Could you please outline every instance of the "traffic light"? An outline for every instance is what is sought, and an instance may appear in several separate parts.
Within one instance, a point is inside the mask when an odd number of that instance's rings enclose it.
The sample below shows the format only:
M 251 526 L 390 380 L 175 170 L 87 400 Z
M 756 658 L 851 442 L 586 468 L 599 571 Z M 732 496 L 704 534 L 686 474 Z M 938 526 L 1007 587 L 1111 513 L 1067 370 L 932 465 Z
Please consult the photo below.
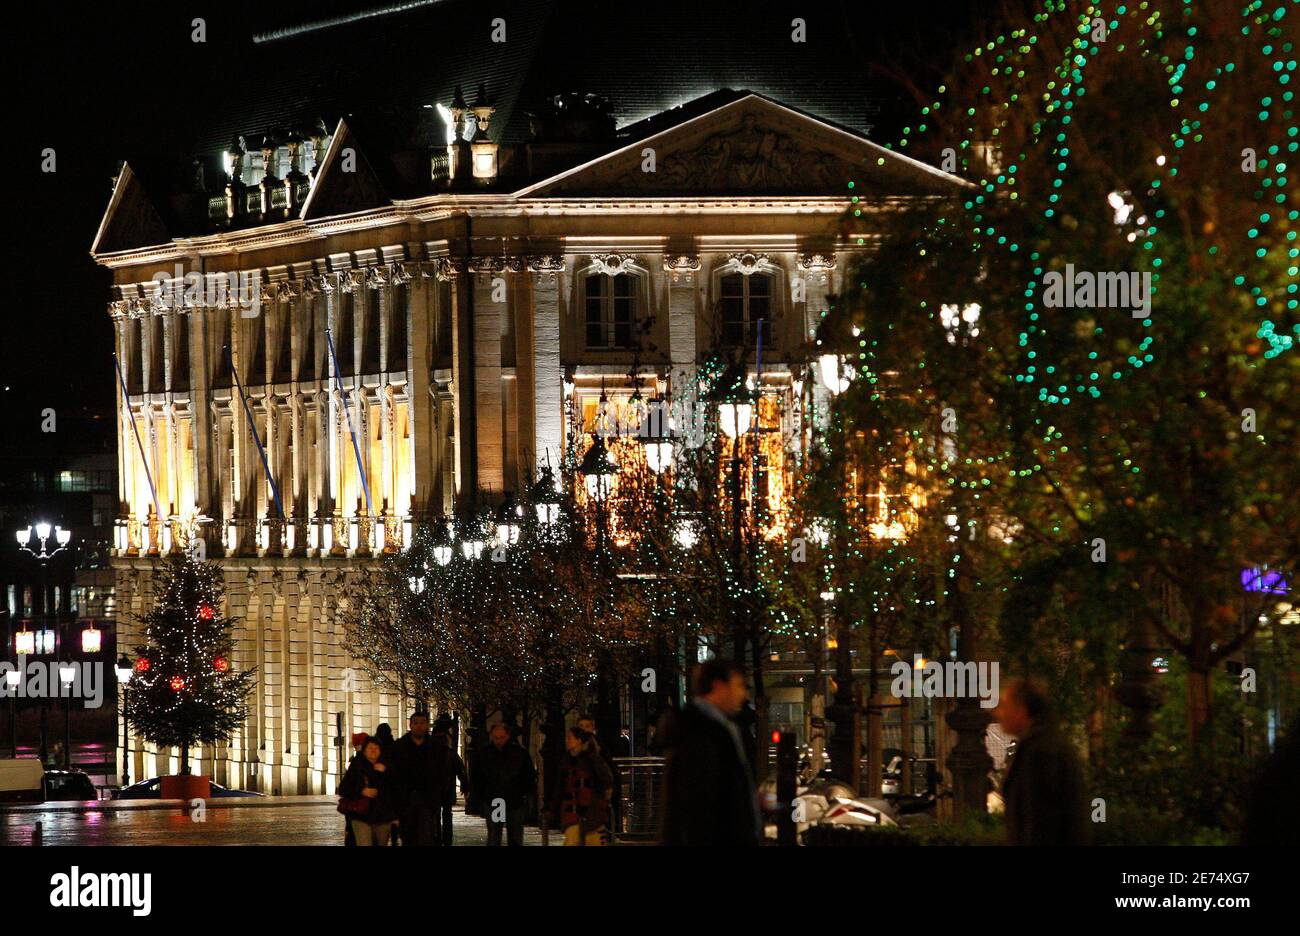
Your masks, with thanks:
M 788 845 L 792 846 L 796 844 L 796 831 L 793 811 L 795 798 L 797 794 L 797 781 L 798 759 L 796 747 L 796 734 L 792 731 L 776 729 L 771 732 L 772 742 L 776 748 L 776 801 L 777 837 L 778 845 Z

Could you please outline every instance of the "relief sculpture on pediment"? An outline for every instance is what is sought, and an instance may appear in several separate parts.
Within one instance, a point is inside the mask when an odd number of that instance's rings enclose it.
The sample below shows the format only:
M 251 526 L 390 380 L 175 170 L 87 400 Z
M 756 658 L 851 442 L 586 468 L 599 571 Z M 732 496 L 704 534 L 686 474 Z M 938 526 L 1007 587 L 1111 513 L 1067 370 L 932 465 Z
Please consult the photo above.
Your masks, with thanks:
M 796 190 L 838 191 L 848 177 L 846 167 L 834 156 L 802 145 L 792 137 L 761 125 L 753 114 L 744 116 L 738 129 L 713 136 L 697 147 L 664 155 L 657 173 L 638 173 L 642 186 L 692 192 L 786 192 Z

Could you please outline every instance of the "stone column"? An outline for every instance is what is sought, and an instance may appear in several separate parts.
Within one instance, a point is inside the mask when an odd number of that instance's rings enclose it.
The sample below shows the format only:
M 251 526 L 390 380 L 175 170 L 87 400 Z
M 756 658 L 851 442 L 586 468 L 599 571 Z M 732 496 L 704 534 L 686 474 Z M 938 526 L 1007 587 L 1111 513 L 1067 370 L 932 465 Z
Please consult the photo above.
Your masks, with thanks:
M 561 464 L 564 445 L 563 377 L 561 359 L 560 290 L 560 274 L 564 269 L 563 257 L 540 256 L 529 259 L 529 269 L 534 275 L 533 291 L 531 367 L 532 371 L 533 468 L 537 470 L 549 463 L 556 471 Z
M 701 268 L 700 257 L 691 253 L 664 257 L 663 268 L 668 278 L 669 296 L 669 347 L 671 366 L 671 383 L 675 397 L 693 392 L 695 384 L 697 345 L 697 276 Z
M 803 282 L 804 313 L 802 318 L 803 332 L 799 337 L 800 343 L 808 342 L 815 333 L 823 313 L 829 309 L 828 299 L 831 273 L 836 263 L 834 255 L 811 254 L 805 253 L 798 257 L 797 267 Z M 815 427 L 824 428 L 831 401 L 830 393 L 819 378 L 812 383 L 812 397 L 816 420 Z
M 436 464 L 436 421 L 434 413 L 435 402 L 431 393 L 431 346 L 433 342 L 433 312 L 428 275 L 418 261 L 401 264 L 403 275 L 407 280 L 407 376 L 409 389 L 412 442 L 412 514 L 418 516 L 437 511 L 433 499 L 436 482 L 434 473 Z M 413 253 L 419 245 L 412 245 Z
M 475 423 L 473 442 L 476 447 L 476 488 L 499 494 L 504 490 L 504 464 L 502 407 L 501 322 L 508 309 L 505 278 L 506 264 L 501 258 L 476 258 L 472 263 L 473 348 L 472 352 Z
M 476 399 L 474 389 L 474 345 L 475 323 L 472 318 L 471 276 L 465 274 L 465 262 L 452 258 L 439 258 L 436 262 L 437 278 L 451 282 L 452 361 L 453 436 L 456 444 L 453 477 L 454 484 L 453 503 L 459 508 L 472 498 L 475 487 L 476 449 L 474 444 L 476 417 Z

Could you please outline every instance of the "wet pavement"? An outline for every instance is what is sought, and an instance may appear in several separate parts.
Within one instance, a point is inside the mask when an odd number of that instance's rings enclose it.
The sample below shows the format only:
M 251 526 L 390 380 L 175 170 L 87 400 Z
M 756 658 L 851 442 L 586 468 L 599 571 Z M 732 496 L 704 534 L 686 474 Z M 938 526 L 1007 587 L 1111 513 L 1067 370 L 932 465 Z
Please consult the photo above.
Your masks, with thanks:
M 0 845 L 30 845 L 34 824 L 41 821 L 43 845 L 301 845 L 342 846 L 345 820 L 336 810 L 337 800 L 332 797 L 269 797 L 250 804 L 211 806 L 199 821 L 184 812 L 179 802 L 174 805 L 142 802 L 121 802 L 0 809 Z M 465 815 L 460 806 L 453 811 L 454 839 L 456 845 L 486 845 L 485 820 Z M 525 845 L 541 845 L 540 830 L 525 828 Z M 550 843 L 557 844 L 557 835 L 552 833 Z

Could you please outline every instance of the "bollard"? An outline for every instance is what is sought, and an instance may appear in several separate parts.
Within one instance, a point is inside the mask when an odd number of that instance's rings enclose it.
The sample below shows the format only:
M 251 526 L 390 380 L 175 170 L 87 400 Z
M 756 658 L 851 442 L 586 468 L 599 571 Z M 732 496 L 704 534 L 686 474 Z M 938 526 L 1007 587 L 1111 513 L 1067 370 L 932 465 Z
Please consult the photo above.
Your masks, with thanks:
M 31 843 L 34 846 L 41 846 L 43 834 L 42 827 L 42 823 L 39 819 L 35 824 L 32 834 Z

